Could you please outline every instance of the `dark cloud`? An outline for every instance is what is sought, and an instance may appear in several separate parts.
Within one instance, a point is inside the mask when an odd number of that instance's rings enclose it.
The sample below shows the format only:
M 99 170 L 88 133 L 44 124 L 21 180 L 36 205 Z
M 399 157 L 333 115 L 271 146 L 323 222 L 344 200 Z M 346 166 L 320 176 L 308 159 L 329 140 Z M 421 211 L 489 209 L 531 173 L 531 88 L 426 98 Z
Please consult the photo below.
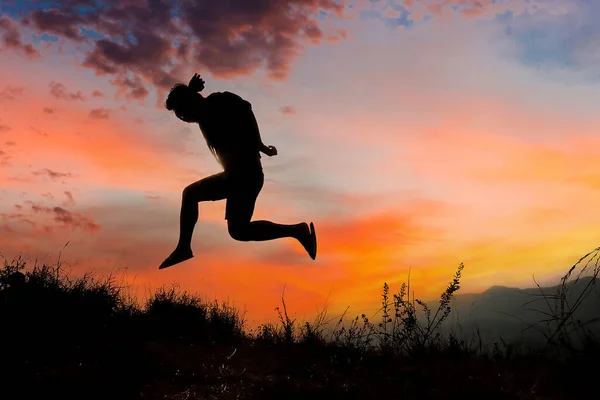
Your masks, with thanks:
M 96 90 L 94 90 L 92 94 L 92 97 L 103 97 L 105 96 L 103 92 Z
M 18 24 L 6 16 L 2 16 L 0 19 L 0 37 L 5 49 L 11 49 L 22 53 L 31 58 L 36 58 L 40 56 L 39 52 L 30 44 L 26 44 L 22 43 Z
M 291 106 L 285 106 L 280 109 L 280 110 L 282 114 L 287 115 L 291 115 L 296 114 L 296 110 Z
M 192 46 L 193 60 L 207 66 L 213 73 L 226 76 L 249 72 L 265 66 L 273 78 L 282 78 L 288 75 L 291 62 L 302 52 L 301 43 L 307 40 L 314 44 L 320 43 L 324 35 L 316 19 L 320 11 L 329 11 L 340 15 L 343 9 L 342 2 L 309 0 L 289 1 L 262 0 L 250 3 L 243 0 L 235 0 L 228 2 L 215 2 L 209 6 L 204 2 L 189 1 L 182 4 L 183 18 L 200 41 L 194 42 Z
M 89 116 L 90 118 L 97 119 L 109 119 L 110 115 L 110 111 L 109 109 L 101 108 L 97 108 L 99 109 L 94 109 L 90 111 Z
M 85 100 L 81 91 L 77 91 L 76 93 L 69 93 L 64 85 L 58 82 L 52 81 L 49 85 L 51 94 L 55 97 L 60 99 L 71 100 L 81 100 L 81 101 Z
M 45 107 L 43 109 L 44 114 L 45 113 L 51 114 L 54 113 L 54 109 L 53 108 Z
M 265 67 L 272 78 L 285 78 L 289 72 L 291 64 L 303 51 L 305 43 L 319 44 L 325 39 L 323 15 L 342 17 L 345 6 L 342 0 L 239 0 L 217 1 L 179 0 L 109 0 L 98 2 L 87 0 L 65 0 L 53 9 L 41 10 L 39 6 L 32 3 L 23 23 L 41 32 L 46 32 L 68 39 L 92 45 L 83 57 L 83 65 L 94 70 L 97 75 L 117 75 L 112 84 L 130 89 L 130 98 L 136 99 L 145 98 L 148 83 L 163 91 L 179 81 L 187 81 L 190 77 L 180 75 L 184 68 L 192 64 L 218 77 L 228 77 L 248 74 Z M 103 36 L 97 39 L 82 35 L 81 28 L 92 30 Z M 87 9 L 85 14 L 78 12 L 83 5 Z
M 93 219 L 81 214 L 69 211 L 61 207 L 46 207 L 31 203 L 31 210 L 38 215 L 40 213 L 52 215 L 54 221 L 63 225 L 75 228 L 80 228 L 89 232 L 96 232 L 100 230 L 101 226 L 93 221 Z
M 32 172 L 33 175 L 39 176 L 41 175 L 45 175 L 51 178 L 52 180 L 66 178 L 72 178 L 74 175 L 70 173 L 57 172 L 47 168 L 44 168 L 43 170 Z
M 4 145 L 11 146 L 16 146 L 16 142 L 12 141 L 8 141 L 4 143 L 6 144 Z
M 7 132 L 11 130 L 12 128 L 9 126 L 4 124 L 0 124 L 0 132 Z
M 73 12 L 62 12 L 53 8 L 52 10 L 36 10 L 31 13 L 31 22 L 38 27 L 41 32 L 62 36 L 66 38 L 78 41 L 83 39 L 79 28 L 78 27 L 86 22 L 81 16 Z

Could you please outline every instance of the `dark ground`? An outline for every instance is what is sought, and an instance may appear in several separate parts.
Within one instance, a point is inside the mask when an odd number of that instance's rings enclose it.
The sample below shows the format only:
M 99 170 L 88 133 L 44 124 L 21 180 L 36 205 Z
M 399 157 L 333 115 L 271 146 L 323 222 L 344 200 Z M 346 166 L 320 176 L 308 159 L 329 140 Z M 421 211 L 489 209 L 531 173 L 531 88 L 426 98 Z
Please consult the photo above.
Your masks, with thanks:
M 253 333 L 244 332 L 237 311 L 215 302 L 206 304 L 194 297 L 168 289 L 161 290 L 143 307 L 134 307 L 111 281 L 98 282 L 90 279 L 74 280 L 64 277 L 56 278 L 56 270 L 47 267 L 35 268 L 21 277 L 13 266 L 6 266 L 0 277 L 0 399 L 7 399 L 278 399 L 462 399 L 594 399 L 591 390 L 599 391 L 594 379 L 598 376 L 599 342 L 590 342 L 584 351 L 575 351 L 560 359 L 547 353 L 511 354 L 507 350 L 488 355 L 479 354 L 460 342 L 443 340 L 437 345 L 417 349 L 409 355 L 396 354 L 393 347 L 368 349 L 343 341 L 321 340 L 319 335 L 296 326 L 295 335 L 286 334 L 285 325 L 264 327 Z

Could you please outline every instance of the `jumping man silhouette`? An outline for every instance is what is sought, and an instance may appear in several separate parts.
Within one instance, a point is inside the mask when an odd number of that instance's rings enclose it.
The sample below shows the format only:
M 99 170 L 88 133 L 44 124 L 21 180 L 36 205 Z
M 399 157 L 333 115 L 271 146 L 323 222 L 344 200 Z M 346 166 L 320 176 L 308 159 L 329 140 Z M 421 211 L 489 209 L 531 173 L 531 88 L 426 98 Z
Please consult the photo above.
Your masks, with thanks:
M 185 122 L 198 124 L 210 150 L 222 167 L 224 171 L 205 178 L 189 185 L 183 190 L 180 217 L 180 229 L 179 240 L 175 250 L 164 260 L 158 269 L 164 269 L 192 258 L 191 240 L 195 225 L 198 219 L 198 203 L 202 201 L 214 201 L 226 199 L 226 218 L 230 237 L 240 241 L 264 241 L 290 237 L 299 241 L 313 260 L 316 258 L 317 246 L 314 224 L 305 222 L 289 225 L 278 224 L 270 221 L 251 221 L 257 197 L 263 187 L 264 179 L 260 153 L 270 156 L 278 155 L 275 146 L 266 146 L 262 142 L 257 122 L 250 103 L 235 94 L 228 92 L 215 92 L 204 98 L 200 93 L 204 88 L 205 81 L 196 73 L 187 85 L 179 83 L 172 88 L 165 102 L 166 109 L 174 112 L 179 119 Z

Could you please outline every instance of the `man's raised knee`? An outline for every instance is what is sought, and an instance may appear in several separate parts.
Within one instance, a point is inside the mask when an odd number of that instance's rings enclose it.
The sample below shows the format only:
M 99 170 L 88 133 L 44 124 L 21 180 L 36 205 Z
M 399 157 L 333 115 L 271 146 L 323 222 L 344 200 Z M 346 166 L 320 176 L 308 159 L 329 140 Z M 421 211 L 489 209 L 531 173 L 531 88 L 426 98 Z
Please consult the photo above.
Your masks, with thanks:
M 183 189 L 182 196 L 185 200 L 186 199 L 192 200 L 193 192 L 193 185 L 188 185 Z
M 244 223 L 234 223 L 228 222 L 228 231 L 230 235 L 234 240 L 241 241 L 249 241 L 249 237 L 248 224 Z

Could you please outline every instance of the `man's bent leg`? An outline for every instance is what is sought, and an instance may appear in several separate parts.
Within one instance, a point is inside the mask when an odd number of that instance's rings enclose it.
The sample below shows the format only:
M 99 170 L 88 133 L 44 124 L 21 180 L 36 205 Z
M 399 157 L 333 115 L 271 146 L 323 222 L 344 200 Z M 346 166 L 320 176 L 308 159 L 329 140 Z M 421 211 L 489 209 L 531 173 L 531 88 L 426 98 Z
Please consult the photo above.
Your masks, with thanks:
M 230 219 L 228 221 L 228 230 L 231 237 L 236 240 L 241 241 L 265 241 L 288 237 L 294 238 L 300 242 L 313 260 L 316 256 L 316 237 L 314 232 L 307 223 L 302 223 L 289 225 L 279 224 L 270 221 L 262 220 L 249 222 L 249 221 Z
M 193 257 L 191 246 L 192 235 L 199 216 L 198 207 L 198 203 L 202 201 L 213 201 L 225 199 L 228 193 L 228 185 L 223 173 L 219 173 L 208 177 L 191 184 L 183 190 L 180 217 L 180 233 L 178 243 L 176 248 L 173 252 L 161 265 L 158 269 L 163 269 L 184 261 Z
M 264 178 L 262 174 L 259 176 L 248 176 L 246 180 L 239 182 L 233 186 L 227 200 L 226 211 L 226 218 L 228 222 L 228 230 L 231 237 L 236 240 L 241 241 L 265 241 L 288 237 L 294 238 L 300 242 L 313 260 L 316 256 L 316 237 L 314 232 L 308 224 L 304 223 L 285 225 L 263 220 L 257 221 L 251 221 L 257 197 L 262 187 Z
M 310 234 L 309 228 L 306 223 L 293 224 L 289 225 L 279 224 L 269 221 L 263 220 L 248 222 L 233 220 L 228 220 L 228 230 L 231 237 L 236 240 L 241 241 L 265 241 L 288 237 L 294 238 L 298 240 Z

